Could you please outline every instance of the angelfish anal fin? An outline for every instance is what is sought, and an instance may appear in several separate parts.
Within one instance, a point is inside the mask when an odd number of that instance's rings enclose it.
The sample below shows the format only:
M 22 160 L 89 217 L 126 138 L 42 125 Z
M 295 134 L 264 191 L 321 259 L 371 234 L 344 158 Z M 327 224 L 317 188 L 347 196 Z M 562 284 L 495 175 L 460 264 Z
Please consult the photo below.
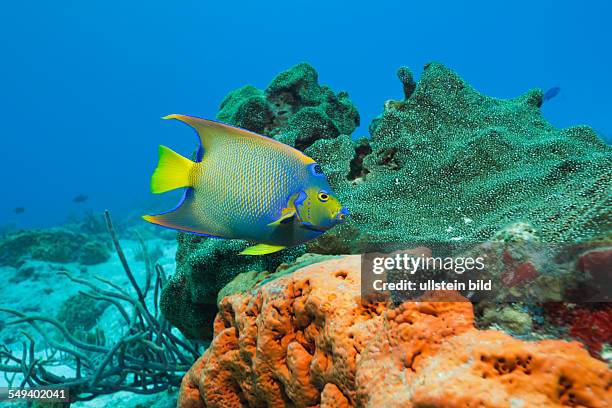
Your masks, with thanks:
M 258 244 L 247 248 L 240 253 L 240 255 L 263 255 L 272 253 L 277 252 L 285 248 L 285 246 L 275 245 L 262 244 Z
M 287 208 L 282 209 L 282 214 L 280 218 L 273 222 L 267 225 L 270 226 L 278 226 L 282 224 L 285 224 L 289 222 L 296 216 L 296 212 L 295 209 Z

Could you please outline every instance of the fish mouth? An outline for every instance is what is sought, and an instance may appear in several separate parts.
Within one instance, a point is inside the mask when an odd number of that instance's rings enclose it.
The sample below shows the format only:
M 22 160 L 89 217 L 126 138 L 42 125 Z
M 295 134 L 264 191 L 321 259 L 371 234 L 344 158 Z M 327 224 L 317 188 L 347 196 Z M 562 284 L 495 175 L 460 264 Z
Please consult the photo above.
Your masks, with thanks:
M 335 218 L 338 223 L 342 223 L 346 221 L 346 219 L 350 214 L 349 210 L 345 207 L 342 207 L 337 213 Z

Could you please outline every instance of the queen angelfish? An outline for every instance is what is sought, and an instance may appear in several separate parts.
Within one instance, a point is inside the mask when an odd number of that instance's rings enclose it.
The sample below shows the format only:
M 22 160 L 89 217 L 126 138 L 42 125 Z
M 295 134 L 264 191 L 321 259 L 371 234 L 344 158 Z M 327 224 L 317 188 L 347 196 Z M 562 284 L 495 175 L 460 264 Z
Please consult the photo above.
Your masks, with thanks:
M 315 161 L 298 150 L 273 139 L 225 124 L 190 116 L 173 114 L 163 119 L 177 119 L 190 125 L 197 131 L 201 143 L 195 162 L 184 157 L 164 146 L 159 146 L 159 161 L 151 180 L 151 192 L 161 193 L 186 186 L 183 198 L 173 210 L 161 214 L 143 216 L 145 220 L 158 225 L 185 232 L 219 238 L 248 240 L 259 243 L 240 252 L 245 255 L 261 255 L 275 252 L 284 248 L 302 244 L 319 236 L 337 224 L 344 222 L 349 213 L 340 203 L 333 192 L 320 166 Z

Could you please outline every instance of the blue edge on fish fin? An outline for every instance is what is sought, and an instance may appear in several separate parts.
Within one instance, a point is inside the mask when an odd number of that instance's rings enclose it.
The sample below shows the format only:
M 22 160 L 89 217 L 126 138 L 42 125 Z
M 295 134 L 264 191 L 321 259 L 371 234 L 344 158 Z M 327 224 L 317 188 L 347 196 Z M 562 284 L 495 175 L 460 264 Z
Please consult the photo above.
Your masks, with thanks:
M 280 224 L 286 224 L 292 221 L 293 221 L 294 217 L 294 216 L 290 217 L 289 217 L 280 221 Z
M 162 215 L 176 211 L 193 193 L 193 187 L 187 187 L 181 199 L 177 205 L 173 208 L 169 210 L 155 215 Z M 174 228 L 169 227 L 157 224 L 159 226 L 168 229 L 172 230 L 191 234 L 205 237 L 221 239 L 226 239 L 221 237 L 208 234 L 200 233 Z M 196 154 L 196 162 L 201 162 L 203 158 L 204 153 L 204 149 L 201 142 L 198 132 L 194 128 L 198 142 L 198 148 Z
M 253 135 L 276 141 L 274 138 L 264 135 L 259 134 L 245 128 L 233 125 L 216 120 L 209 119 L 205 119 L 201 117 L 192 115 L 188 115 L 188 116 L 217 124 L 228 127 L 238 129 Z M 198 131 L 194 127 L 190 125 L 194 130 L 198 138 L 199 144 L 200 145 L 196 155 L 196 162 L 200 162 L 202 159 L 204 153 L 204 149 L 203 149 Z M 303 152 L 296 148 L 288 145 L 285 145 L 298 153 L 303 154 Z
M 199 146 L 196 155 L 196 162 L 201 162 L 204 154 L 204 150 L 202 145 L 200 141 L 199 144 Z
M 156 216 L 167 214 L 176 211 L 186 200 L 188 198 L 193 194 L 193 188 L 190 187 L 185 189 L 185 191 L 181 199 L 177 205 L 173 208 L 167 211 L 153 215 Z M 154 224 L 161 227 L 172 230 L 186 233 L 205 237 L 221 239 L 225 239 L 225 238 L 208 234 L 194 232 L 180 229 L 176 228 L 173 228 L 158 224 Z M 198 151 L 198 155 L 202 149 L 201 145 Z
M 307 197 L 306 193 L 302 190 L 301 190 L 298 195 L 298 196 L 294 201 L 294 206 L 296 206 L 300 205 L 304 202 Z
M 196 137 L 198 141 L 198 149 L 197 147 L 195 162 L 201 162 L 203 158 L 204 153 L 204 149 L 198 132 L 195 128 L 191 128 L 195 131 Z

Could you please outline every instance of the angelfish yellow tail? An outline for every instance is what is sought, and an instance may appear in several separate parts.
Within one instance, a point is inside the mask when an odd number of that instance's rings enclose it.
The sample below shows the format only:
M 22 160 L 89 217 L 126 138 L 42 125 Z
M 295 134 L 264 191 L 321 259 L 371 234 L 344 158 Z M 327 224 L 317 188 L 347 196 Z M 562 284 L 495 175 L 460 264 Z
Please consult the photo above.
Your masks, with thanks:
M 159 158 L 157 166 L 151 178 L 151 192 L 156 194 L 165 192 L 182 187 L 188 187 L 192 186 L 191 176 L 192 170 L 196 163 L 184 157 L 165 146 L 159 145 Z

